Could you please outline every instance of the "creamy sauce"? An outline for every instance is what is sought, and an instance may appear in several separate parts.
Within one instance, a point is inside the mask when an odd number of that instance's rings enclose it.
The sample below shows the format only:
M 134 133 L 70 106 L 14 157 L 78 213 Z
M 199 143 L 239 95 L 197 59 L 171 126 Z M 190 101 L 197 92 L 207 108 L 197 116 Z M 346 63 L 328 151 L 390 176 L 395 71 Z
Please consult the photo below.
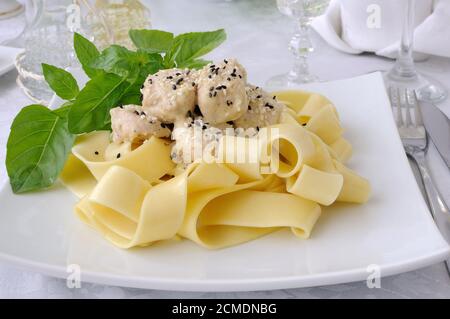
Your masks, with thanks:
M 111 114 L 113 134 L 112 139 L 116 144 L 125 143 L 135 143 L 146 140 L 152 136 L 171 139 L 173 143 L 171 157 L 174 162 L 186 165 L 205 156 L 215 156 L 218 141 L 224 134 L 255 136 L 260 128 L 279 123 L 285 106 L 260 88 L 247 83 L 247 72 L 235 59 L 226 59 L 217 63 L 209 64 L 200 70 L 176 69 L 163 70 L 148 76 L 141 90 L 143 97 L 142 106 L 131 105 L 112 109 Z

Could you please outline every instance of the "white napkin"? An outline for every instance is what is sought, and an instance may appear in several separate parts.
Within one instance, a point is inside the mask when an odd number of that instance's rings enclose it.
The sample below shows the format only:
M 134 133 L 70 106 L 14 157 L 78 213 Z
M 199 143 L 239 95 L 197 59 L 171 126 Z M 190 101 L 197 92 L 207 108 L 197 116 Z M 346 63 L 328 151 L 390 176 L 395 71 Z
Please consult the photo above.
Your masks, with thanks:
M 312 26 L 330 45 L 339 50 L 353 54 L 358 54 L 364 52 L 373 52 L 378 55 L 392 58 L 396 57 L 400 41 L 406 6 L 406 0 L 332 0 L 326 13 L 313 21 Z M 414 49 L 416 53 L 420 53 L 450 57 L 450 0 L 416 0 L 415 37 Z

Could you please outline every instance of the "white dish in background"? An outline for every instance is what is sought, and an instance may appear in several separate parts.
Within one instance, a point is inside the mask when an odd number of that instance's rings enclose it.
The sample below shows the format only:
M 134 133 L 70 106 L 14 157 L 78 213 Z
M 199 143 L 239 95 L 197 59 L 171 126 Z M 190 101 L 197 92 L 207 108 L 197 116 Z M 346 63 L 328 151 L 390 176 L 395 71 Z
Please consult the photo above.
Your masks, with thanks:
M 449 248 L 434 224 L 411 171 L 395 126 L 381 76 L 377 73 L 340 81 L 307 85 L 307 89 L 323 93 L 335 103 L 346 131 L 345 136 L 353 143 L 354 155 L 348 165 L 371 181 L 374 193 L 366 205 L 339 204 L 325 209 L 309 240 L 299 240 L 287 231 L 280 231 L 249 243 L 226 249 L 214 251 L 206 250 L 187 240 L 164 242 L 145 248 L 122 250 L 112 246 L 99 235 L 76 219 L 71 211 L 77 199 L 59 184 L 51 190 L 21 195 L 13 195 L 8 184 L 0 191 L 0 260 L 53 276 L 66 277 L 67 264 L 78 264 L 81 268 L 81 280 L 112 285 L 157 289 L 193 291 L 231 291 L 264 290 L 324 285 L 363 280 L 369 275 L 367 267 L 372 264 L 379 265 L 382 277 L 408 271 L 444 260 L 449 254 Z
M 23 49 L 14 48 L 12 47 L 0 46 L 0 76 L 10 71 L 15 67 L 14 62 L 17 55 L 23 51 Z

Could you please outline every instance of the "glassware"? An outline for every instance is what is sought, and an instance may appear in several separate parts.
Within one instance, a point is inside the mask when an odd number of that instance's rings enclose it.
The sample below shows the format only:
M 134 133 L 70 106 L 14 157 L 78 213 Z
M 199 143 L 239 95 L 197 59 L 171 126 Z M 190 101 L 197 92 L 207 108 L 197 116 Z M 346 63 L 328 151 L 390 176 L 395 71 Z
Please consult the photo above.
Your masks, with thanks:
M 147 7 L 138 0 L 97 0 L 92 4 L 87 0 L 78 1 L 90 7 L 89 13 L 87 14 L 86 21 L 89 26 L 95 44 L 102 49 L 113 43 L 125 46 L 130 49 L 134 47 L 128 35 L 129 29 L 146 29 L 151 27 L 150 20 L 150 12 Z
M 387 88 L 407 88 L 415 90 L 418 98 L 422 100 L 434 103 L 440 102 L 446 99 L 447 93 L 441 84 L 436 80 L 418 73 L 415 66 L 412 54 L 413 50 L 414 28 L 415 4 L 415 0 L 408 0 L 407 4 L 401 43 L 397 60 L 391 70 L 384 72 L 384 77 Z
M 312 75 L 309 70 L 308 59 L 309 54 L 313 52 L 314 48 L 310 38 L 310 24 L 313 18 L 323 14 L 329 4 L 330 0 L 277 0 L 277 5 L 280 12 L 285 15 L 295 20 L 295 31 L 289 43 L 289 49 L 292 53 L 294 57 L 294 62 L 290 71 L 286 74 L 279 75 L 272 78 L 267 81 L 267 86 L 271 88 L 291 86 L 303 83 L 313 82 L 318 80 L 317 76 Z
M 16 65 L 19 75 L 17 79 L 18 84 L 29 98 L 38 103 L 47 104 L 53 95 L 42 74 L 41 63 L 48 63 L 63 68 L 71 67 L 75 62 L 72 41 L 73 35 L 66 24 L 68 14 L 67 9 L 73 2 L 70 0 L 33 0 L 29 2 L 33 12 L 33 18 L 29 19 L 30 22 L 27 27 L 23 36 L 25 51 L 16 58 Z
M 130 48 L 133 46 L 128 36 L 128 30 L 135 28 L 149 28 L 149 10 L 138 0 L 27 0 L 27 26 L 22 35 L 11 41 L 17 44 L 23 43 L 24 53 L 19 55 L 16 60 L 16 65 L 19 75 L 17 79 L 18 84 L 29 98 L 38 103 L 47 104 L 53 95 L 42 74 L 41 64 L 46 63 L 54 65 L 64 69 L 78 66 L 73 47 L 73 31 L 79 32 L 91 40 L 101 49 L 114 43 L 126 46 Z

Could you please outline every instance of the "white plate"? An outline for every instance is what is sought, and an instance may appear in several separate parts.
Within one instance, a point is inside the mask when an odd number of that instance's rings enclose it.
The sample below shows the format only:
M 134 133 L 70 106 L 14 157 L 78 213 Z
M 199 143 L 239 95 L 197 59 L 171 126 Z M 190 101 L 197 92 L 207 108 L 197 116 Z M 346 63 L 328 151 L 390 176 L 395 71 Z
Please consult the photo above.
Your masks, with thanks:
M 96 233 L 74 218 L 72 207 L 77 199 L 60 185 L 48 191 L 23 195 L 13 195 L 8 184 L 0 193 L 0 259 L 52 276 L 65 277 L 67 264 L 78 264 L 81 268 L 81 280 L 113 285 L 159 289 L 197 291 L 230 291 L 261 290 L 313 286 L 363 280 L 368 277 L 367 266 L 374 264 L 379 265 L 382 276 L 408 271 L 444 260 L 449 254 L 449 248 L 434 225 L 409 166 L 398 136 L 380 74 L 372 74 L 353 79 L 311 85 L 307 88 L 319 91 L 334 101 L 339 111 L 348 138 L 354 146 L 354 156 L 348 165 L 370 179 L 373 187 L 373 196 L 365 206 L 338 204 L 325 210 L 309 240 L 299 240 L 287 231 L 281 231 L 240 246 L 216 251 L 205 250 L 186 240 L 166 242 L 142 249 L 121 250 L 110 245 Z
M 0 46 L 0 76 L 7 73 L 8 72 L 14 68 L 14 61 L 17 55 L 23 51 L 23 49 L 13 48 L 12 47 Z

